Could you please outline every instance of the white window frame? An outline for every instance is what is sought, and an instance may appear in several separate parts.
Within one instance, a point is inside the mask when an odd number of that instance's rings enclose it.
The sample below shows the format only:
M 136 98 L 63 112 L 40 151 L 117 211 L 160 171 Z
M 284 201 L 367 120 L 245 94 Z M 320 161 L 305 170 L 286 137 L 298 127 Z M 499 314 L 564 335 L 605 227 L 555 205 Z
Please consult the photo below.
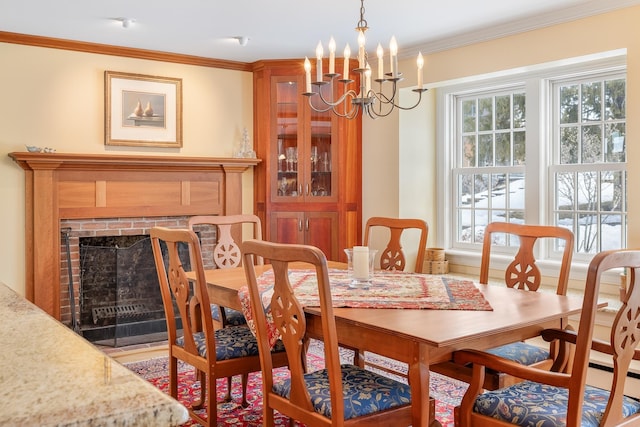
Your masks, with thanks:
M 478 266 L 481 253 L 481 244 L 456 244 L 455 239 L 455 190 L 452 169 L 456 164 L 457 149 L 456 138 L 456 96 L 466 94 L 505 90 L 520 86 L 525 88 L 527 117 L 526 128 L 526 172 L 525 219 L 527 223 L 549 223 L 552 214 L 553 202 L 549 177 L 552 155 L 552 82 L 568 78 L 608 72 L 626 72 L 626 50 L 622 49 L 579 58 L 573 58 L 535 66 L 467 78 L 463 81 L 442 85 L 437 89 L 436 136 L 437 146 L 436 150 L 437 162 L 438 219 L 437 236 L 438 245 L 446 248 L 448 257 L 452 264 Z M 572 266 L 572 278 L 584 280 L 588 263 L 593 255 L 585 256 L 575 254 Z M 551 253 L 550 247 L 539 247 L 536 255 L 540 264 L 559 271 L 559 262 Z M 509 257 L 505 254 L 513 251 L 506 247 L 503 267 L 507 267 Z M 548 197 L 537 202 L 542 189 L 546 189 Z M 537 141 L 545 141 L 540 145 Z

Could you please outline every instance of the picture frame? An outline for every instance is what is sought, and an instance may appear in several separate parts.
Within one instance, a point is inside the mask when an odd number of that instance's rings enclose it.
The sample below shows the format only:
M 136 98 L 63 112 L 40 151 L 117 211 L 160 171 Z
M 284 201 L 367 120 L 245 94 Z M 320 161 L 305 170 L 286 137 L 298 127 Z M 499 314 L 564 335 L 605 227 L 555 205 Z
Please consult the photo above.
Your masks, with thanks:
M 105 71 L 105 145 L 115 146 L 162 147 L 181 148 L 183 143 L 182 138 L 182 79 L 112 71 Z

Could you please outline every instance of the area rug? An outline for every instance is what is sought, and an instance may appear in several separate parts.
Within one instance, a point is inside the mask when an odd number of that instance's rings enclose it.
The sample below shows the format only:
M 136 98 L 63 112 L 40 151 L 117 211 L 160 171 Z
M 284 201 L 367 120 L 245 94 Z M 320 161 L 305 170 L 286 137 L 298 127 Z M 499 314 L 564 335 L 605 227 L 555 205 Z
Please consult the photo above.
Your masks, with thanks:
M 232 400 L 228 402 L 223 402 L 227 389 L 227 379 L 219 379 L 217 383 L 218 405 L 218 426 L 252 427 L 262 425 L 261 373 L 249 374 L 247 389 L 247 399 L 249 404 L 247 408 L 241 407 L 241 386 L 239 377 L 234 378 L 232 386 Z M 458 405 L 467 387 L 467 384 L 432 372 L 430 376 L 430 395 L 436 399 L 436 417 L 444 427 L 453 427 L 453 408 Z M 125 366 L 164 392 L 168 394 L 169 385 L 168 370 L 168 357 L 161 357 L 144 361 L 125 364 Z M 189 365 L 180 362 L 178 368 L 179 373 L 178 400 L 185 404 L 189 403 L 200 395 L 200 386 L 195 380 L 194 369 Z M 308 359 L 309 369 L 314 370 L 323 368 L 324 364 L 322 343 L 314 340 L 309 348 Z M 377 365 L 400 372 L 406 372 L 406 365 L 377 355 L 367 353 L 366 358 Z M 353 361 L 353 353 L 349 350 L 341 349 L 341 358 L 346 364 Z M 275 425 L 289 425 L 289 419 L 276 412 Z M 279 368 L 276 373 L 277 377 L 286 378 L 288 374 L 287 368 Z M 401 381 L 407 381 L 401 376 L 396 376 L 385 371 L 377 371 L 381 374 L 393 377 Z M 198 424 L 190 421 L 183 426 L 197 426 Z

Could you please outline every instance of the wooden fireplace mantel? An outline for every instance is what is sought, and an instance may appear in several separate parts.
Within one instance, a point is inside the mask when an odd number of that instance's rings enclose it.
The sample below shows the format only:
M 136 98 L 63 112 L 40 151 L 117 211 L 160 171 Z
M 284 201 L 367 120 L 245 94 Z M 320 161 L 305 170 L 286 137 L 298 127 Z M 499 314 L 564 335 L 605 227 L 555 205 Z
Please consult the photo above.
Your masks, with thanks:
M 25 170 L 26 264 L 25 296 L 55 318 L 60 320 L 60 219 L 172 216 L 208 214 L 231 214 L 242 213 L 242 173 L 259 163 L 260 159 L 127 155 L 12 152 L 8 155 Z

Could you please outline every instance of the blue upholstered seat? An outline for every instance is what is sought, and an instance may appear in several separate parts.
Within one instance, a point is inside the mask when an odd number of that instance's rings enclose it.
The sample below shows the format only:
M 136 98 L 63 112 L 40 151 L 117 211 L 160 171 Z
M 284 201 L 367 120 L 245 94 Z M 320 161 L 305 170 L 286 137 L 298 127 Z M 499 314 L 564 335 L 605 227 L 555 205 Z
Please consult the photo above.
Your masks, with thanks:
M 226 307 L 224 308 L 227 324 L 226 322 L 226 326 L 235 326 L 246 325 L 246 319 L 240 311 L 232 309 Z M 216 321 L 221 322 L 220 309 L 217 304 L 211 304 L 211 314 L 212 318 Z
M 259 353 L 256 338 L 247 326 L 230 326 L 228 327 L 219 329 L 215 331 L 216 343 L 216 360 L 225 360 L 248 356 L 257 356 Z M 205 358 L 207 352 L 204 332 L 194 333 L 194 339 L 197 346 L 199 355 Z M 284 345 L 279 340 L 274 347 L 273 352 L 279 352 L 284 351 Z M 184 344 L 184 338 L 180 337 L 176 339 L 176 344 L 182 347 Z
M 510 360 L 517 362 L 523 365 L 529 365 L 549 359 L 550 355 L 549 351 L 540 347 L 522 342 L 516 342 L 486 350 L 486 352 Z
M 488 416 L 508 422 L 518 426 L 555 427 L 565 425 L 568 400 L 568 390 L 552 386 L 529 381 L 525 381 L 506 388 L 483 393 L 476 399 L 473 411 Z M 606 407 L 610 392 L 606 390 L 586 385 L 584 396 L 582 427 L 598 427 Z M 640 412 L 640 401 L 626 396 L 623 401 L 623 412 L 625 417 Z
M 343 364 L 341 368 L 343 381 L 343 387 L 345 419 L 349 419 L 408 404 L 411 400 L 410 386 L 353 365 Z M 326 369 L 322 369 L 304 375 L 315 411 L 329 418 L 332 414 L 328 373 Z M 274 384 L 274 392 L 281 396 L 289 398 L 290 388 L 290 380 Z

